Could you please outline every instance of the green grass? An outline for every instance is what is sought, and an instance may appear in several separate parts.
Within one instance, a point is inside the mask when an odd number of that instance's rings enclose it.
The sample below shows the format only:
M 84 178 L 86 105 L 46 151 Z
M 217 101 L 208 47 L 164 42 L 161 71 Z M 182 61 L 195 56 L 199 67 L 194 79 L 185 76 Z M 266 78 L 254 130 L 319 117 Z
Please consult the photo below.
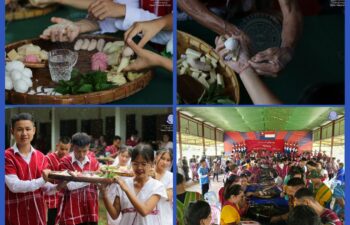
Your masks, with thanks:
M 107 211 L 104 204 L 102 199 L 100 197 L 99 199 L 99 218 L 98 225 L 107 225 Z

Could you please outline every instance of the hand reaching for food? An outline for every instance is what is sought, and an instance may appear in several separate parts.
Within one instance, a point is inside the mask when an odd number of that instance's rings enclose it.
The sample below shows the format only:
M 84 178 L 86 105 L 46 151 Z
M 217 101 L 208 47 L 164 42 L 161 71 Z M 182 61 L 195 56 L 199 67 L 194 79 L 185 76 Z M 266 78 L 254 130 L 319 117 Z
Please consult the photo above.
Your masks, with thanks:
M 88 9 L 89 14 L 95 18 L 99 20 L 103 20 L 107 18 L 116 18 L 125 17 L 126 7 L 124 4 L 115 3 L 114 1 L 110 0 L 97 0 L 90 5 Z
M 71 21 L 63 18 L 53 17 L 50 21 L 56 24 L 50 26 L 46 29 L 43 32 L 40 36 L 43 39 L 47 40 L 51 40 L 53 42 L 57 42 L 55 41 L 62 42 L 68 42 L 66 41 L 72 42 L 80 33 L 80 28 L 78 25 Z

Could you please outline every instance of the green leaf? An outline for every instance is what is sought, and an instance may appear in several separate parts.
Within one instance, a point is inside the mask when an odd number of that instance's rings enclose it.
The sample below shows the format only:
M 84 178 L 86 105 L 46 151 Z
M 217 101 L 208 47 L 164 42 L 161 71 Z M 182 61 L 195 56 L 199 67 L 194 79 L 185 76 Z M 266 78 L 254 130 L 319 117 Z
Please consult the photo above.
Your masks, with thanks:
M 168 52 L 165 50 L 164 49 L 161 53 L 162 56 L 172 59 L 172 54 Z
M 85 84 L 81 86 L 80 86 L 78 90 L 77 89 L 77 93 L 88 93 L 93 91 L 93 86 L 90 84 Z

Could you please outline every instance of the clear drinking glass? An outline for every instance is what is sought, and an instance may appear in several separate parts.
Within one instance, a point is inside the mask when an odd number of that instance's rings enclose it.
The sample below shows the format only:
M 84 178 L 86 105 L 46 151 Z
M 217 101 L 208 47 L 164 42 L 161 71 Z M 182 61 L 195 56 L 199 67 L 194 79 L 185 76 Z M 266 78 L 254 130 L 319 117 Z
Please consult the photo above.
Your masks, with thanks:
M 78 58 L 78 53 L 72 51 L 68 49 L 54 49 L 56 50 L 51 50 L 48 55 L 49 67 L 51 78 L 54 82 L 58 82 L 61 80 L 67 81 L 71 79 L 71 74 L 72 70 L 76 63 Z

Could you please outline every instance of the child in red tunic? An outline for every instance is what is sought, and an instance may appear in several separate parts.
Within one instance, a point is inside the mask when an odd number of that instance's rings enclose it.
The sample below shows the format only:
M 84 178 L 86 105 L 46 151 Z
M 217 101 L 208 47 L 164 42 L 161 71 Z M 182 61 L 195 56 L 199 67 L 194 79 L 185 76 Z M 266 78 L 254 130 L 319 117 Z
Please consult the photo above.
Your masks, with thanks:
M 69 137 L 61 137 L 56 145 L 56 152 L 53 152 L 46 155 L 46 157 L 48 164 L 48 168 L 53 171 L 59 171 L 60 160 L 65 156 L 69 154 L 70 148 L 71 146 Z M 47 225 L 55 225 L 55 221 L 57 214 L 57 210 L 59 207 L 63 196 L 63 192 L 57 192 L 56 194 L 52 195 L 45 195 L 45 199 L 46 205 L 48 209 L 48 216 Z
M 58 223 L 61 225 L 95 224 L 97 225 L 98 219 L 98 197 L 97 186 L 94 184 L 79 182 L 69 182 L 67 185 L 57 218 Z M 72 136 L 72 146 L 73 152 L 62 159 L 60 165 L 60 170 L 79 171 L 77 172 L 90 171 L 96 171 L 99 169 L 99 165 L 96 159 L 88 154 L 90 143 L 90 137 L 85 133 L 77 133 Z
M 9 148 L 5 151 L 5 181 L 6 185 L 5 190 L 6 191 L 5 198 L 6 215 L 5 218 L 7 225 L 46 225 L 46 217 L 44 200 L 42 188 L 46 182 L 45 180 L 47 176 L 42 176 L 43 173 L 47 166 L 47 162 L 44 155 L 40 151 L 36 150 L 31 146 L 31 142 L 35 133 L 35 128 L 32 116 L 27 113 L 20 113 L 11 118 L 11 132 L 16 142 L 13 147 Z

